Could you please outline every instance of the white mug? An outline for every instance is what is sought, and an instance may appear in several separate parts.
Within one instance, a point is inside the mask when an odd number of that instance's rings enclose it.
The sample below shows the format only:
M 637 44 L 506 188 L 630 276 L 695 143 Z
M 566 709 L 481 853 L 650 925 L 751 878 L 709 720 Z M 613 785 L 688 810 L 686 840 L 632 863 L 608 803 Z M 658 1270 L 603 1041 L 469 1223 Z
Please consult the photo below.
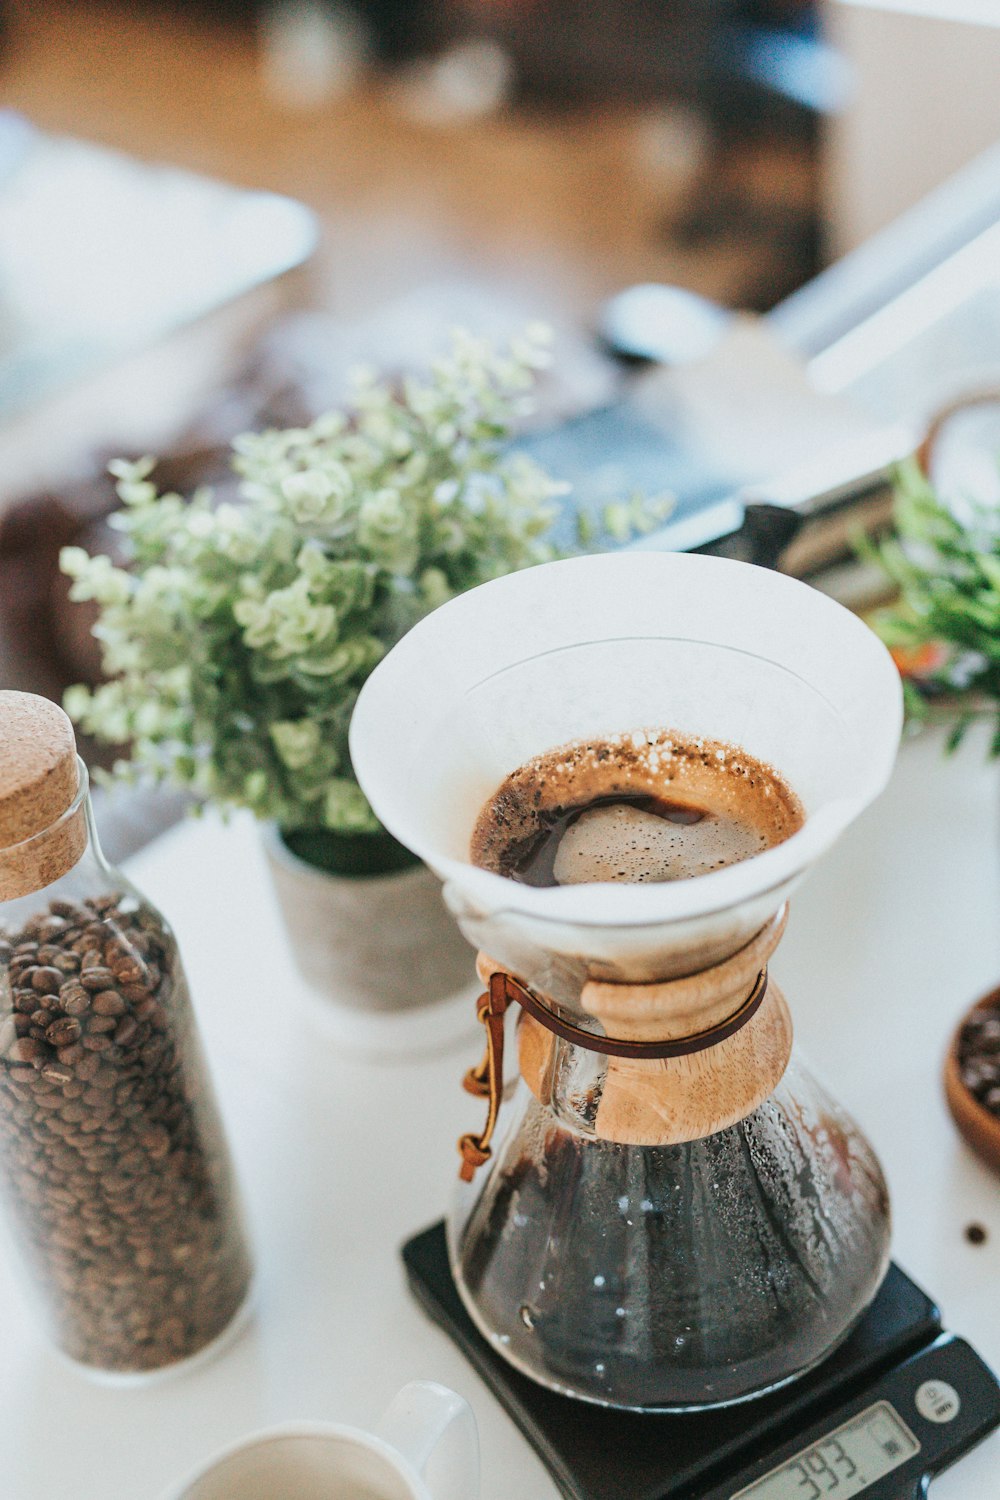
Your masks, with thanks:
M 168 1492 L 161 1500 L 479 1500 L 479 1446 L 475 1417 L 466 1400 L 447 1388 L 434 1382 L 414 1382 L 404 1387 L 389 1405 L 373 1433 L 340 1424 L 291 1423 L 256 1434 L 229 1447 Z M 432 1487 L 427 1476 L 431 1466 L 436 1478 Z

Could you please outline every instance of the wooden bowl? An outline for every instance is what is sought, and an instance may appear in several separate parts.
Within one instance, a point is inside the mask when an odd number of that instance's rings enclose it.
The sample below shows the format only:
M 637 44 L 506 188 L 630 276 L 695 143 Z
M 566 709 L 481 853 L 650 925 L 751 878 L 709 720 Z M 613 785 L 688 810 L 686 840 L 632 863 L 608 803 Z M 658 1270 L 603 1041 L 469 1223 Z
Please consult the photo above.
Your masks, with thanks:
M 961 1035 L 968 1020 L 978 1010 L 988 1008 L 996 1009 L 1000 996 L 1000 987 L 984 996 L 965 1013 L 952 1038 L 944 1067 L 944 1082 L 948 1106 L 960 1132 L 966 1141 L 995 1171 L 1000 1172 L 1000 1119 L 989 1111 L 974 1095 L 962 1081 L 959 1063 L 959 1046 Z

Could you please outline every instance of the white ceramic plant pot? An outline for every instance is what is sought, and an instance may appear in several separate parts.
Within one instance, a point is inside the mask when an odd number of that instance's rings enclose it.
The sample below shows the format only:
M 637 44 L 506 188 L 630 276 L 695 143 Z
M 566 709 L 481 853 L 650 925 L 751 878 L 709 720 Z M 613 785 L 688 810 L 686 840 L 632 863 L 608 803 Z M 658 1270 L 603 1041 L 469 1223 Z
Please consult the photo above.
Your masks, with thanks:
M 433 1049 L 458 1036 L 466 1037 L 476 1022 L 472 1001 L 477 989 L 473 951 L 443 903 L 440 880 L 423 864 L 385 875 L 340 877 L 322 870 L 295 855 L 283 841 L 275 824 L 263 827 L 263 840 L 271 874 L 296 964 L 317 1002 L 316 1011 L 323 1024 L 351 1049 L 370 1054 L 403 1053 Z

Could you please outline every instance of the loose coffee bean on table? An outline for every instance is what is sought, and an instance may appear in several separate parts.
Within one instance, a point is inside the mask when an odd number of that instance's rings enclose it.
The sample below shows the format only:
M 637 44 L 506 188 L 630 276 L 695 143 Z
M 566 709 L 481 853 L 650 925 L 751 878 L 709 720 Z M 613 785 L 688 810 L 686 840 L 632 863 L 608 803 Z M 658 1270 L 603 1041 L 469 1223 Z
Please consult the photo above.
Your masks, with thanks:
M 985 1108 L 1000 1119 L 1000 994 L 994 1001 L 976 1008 L 968 1017 L 962 1029 L 958 1049 L 960 1075 L 964 1084 Z
M 0 1172 L 6 1181 L 14 1228 L 53 1315 L 56 1337 L 71 1358 L 121 1373 L 149 1371 L 193 1354 L 221 1333 L 247 1296 L 250 1271 L 232 1173 L 199 1046 L 186 985 L 175 945 L 156 913 L 132 896 L 109 895 L 78 902 L 55 900 L 0 940 Z

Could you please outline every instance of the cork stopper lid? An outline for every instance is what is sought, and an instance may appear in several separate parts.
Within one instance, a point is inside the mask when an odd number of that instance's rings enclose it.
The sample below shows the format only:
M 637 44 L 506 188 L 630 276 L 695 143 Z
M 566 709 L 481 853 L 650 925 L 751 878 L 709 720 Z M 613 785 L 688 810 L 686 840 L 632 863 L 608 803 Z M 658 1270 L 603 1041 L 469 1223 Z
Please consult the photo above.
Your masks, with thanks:
M 11 899 L 50 884 L 75 864 L 86 845 L 86 829 L 81 808 L 77 817 L 65 819 L 80 789 L 74 730 L 63 708 L 37 695 L 14 691 L 0 691 L 0 900 Z

